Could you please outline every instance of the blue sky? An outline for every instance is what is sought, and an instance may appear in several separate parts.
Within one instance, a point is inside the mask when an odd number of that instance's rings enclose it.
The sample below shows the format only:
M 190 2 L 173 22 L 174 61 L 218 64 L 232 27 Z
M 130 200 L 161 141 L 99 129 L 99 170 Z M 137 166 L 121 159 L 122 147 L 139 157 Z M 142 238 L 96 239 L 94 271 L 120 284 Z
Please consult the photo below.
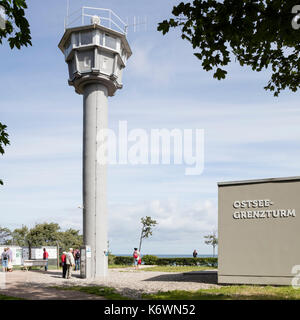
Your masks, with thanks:
M 144 240 L 143 253 L 172 254 L 189 254 L 195 249 L 204 254 L 211 253 L 211 248 L 204 244 L 203 236 L 217 228 L 217 182 L 222 181 L 299 175 L 300 93 L 283 92 L 277 99 L 263 89 L 269 78 L 269 72 L 254 73 L 248 68 L 242 68 L 234 62 L 230 65 L 228 78 L 222 82 L 212 79 L 212 74 L 204 72 L 189 43 L 181 40 L 179 31 L 173 30 L 165 36 L 156 31 L 157 23 L 169 17 L 173 6 L 178 1 L 127 1 L 121 0 L 99 1 L 71 1 L 71 12 L 84 5 L 114 9 L 117 14 L 133 23 L 133 16 L 147 17 L 147 31 L 142 26 L 137 33 L 130 27 L 128 37 L 133 53 L 124 72 L 123 89 L 118 91 L 115 97 L 109 99 L 109 128 L 117 128 L 119 120 L 128 120 L 128 128 L 166 128 L 205 129 L 205 165 L 203 174 L 199 176 L 185 176 L 183 166 L 168 165 L 144 166 L 121 165 L 108 167 L 109 232 L 110 248 L 114 253 L 129 253 L 138 243 L 140 217 L 148 215 L 158 220 L 159 224 L 150 240 Z M 50 6 L 39 0 L 29 0 L 26 13 L 31 26 L 33 47 L 12 51 L 6 43 L 0 47 L 1 60 L 0 95 L 0 121 L 7 124 L 11 142 L 0 162 L 0 175 L 6 184 L 0 190 L 1 225 L 14 229 L 24 224 L 30 226 L 42 222 L 59 222 L 64 229 L 69 227 L 81 229 L 82 219 L 81 210 L 77 208 L 81 202 L 82 100 L 67 83 L 67 66 L 57 45 L 63 33 L 63 20 L 66 13 L 66 1 L 53 0 Z

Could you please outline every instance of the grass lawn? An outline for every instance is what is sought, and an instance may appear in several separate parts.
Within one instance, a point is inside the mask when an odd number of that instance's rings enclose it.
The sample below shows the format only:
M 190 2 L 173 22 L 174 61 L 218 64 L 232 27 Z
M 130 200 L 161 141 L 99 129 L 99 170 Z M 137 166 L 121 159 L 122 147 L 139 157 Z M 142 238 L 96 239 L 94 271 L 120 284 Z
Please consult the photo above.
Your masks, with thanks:
M 245 285 L 241 286 L 226 286 L 219 288 L 207 289 L 203 289 L 196 291 L 182 291 L 178 290 L 166 292 L 161 292 L 154 294 L 149 295 L 145 294 L 142 295 L 143 299 L 156 300 L 293 300 L 300 299 L 300 290 L 294 289 L 290 286 L 279 287 L 267 286 L 248 286 Z
M 128 268 L 132 267 L 133 269 L 133 265 L 124 265 L 110 264 L 112 265 L 108 265 L 109 270 L 110 269 L 121 268 Z
M 140 269 L 142 271 L 148 271 L 167 272 L 188 272 L 195 271 L 212 270 L 216 270 L 216 268 L 214 268 L 206 266 L 154 266 L 152 267 L 151 267 Z
M 30 267 L 29 271 L 30 270 L 44 270 L 44 267 L 40 268 L 41 267 Z M 13 266 L 13 270 L 23 270 L 23 266 Z M 48 265 L 48 270 L 57 270 L 57 266 L 50 265 L 49 267 Z
M 15 297 L 9 296 L 4 295 L 0 294 L 0 300 L 26 300 L 24 299 Z
M 54 288 L 60 290 L 67 290 L 85 292 L 83 293 L 92 294 L 104 297 L 109 300 L 130 300 L 130 298 L 126 297 L 123 296 L 116 292 L 114 288 L 98 286 L 75 286 L 65 287 L 55 286 L 51 288 Z
M 300 299 L 300 290 L 293 289 L 291 286 L 280 287 L 266 286 L 249 286 L 245 285 L 241 286 L 225 286 L 220 288 L 204 289 L 196 291 L 182 291 L 178 290 L 166 292 L 159 292 L 155 294 L 143 294 L 141 299 L 150 300 L 295 300 Z M 56 286 L 55 289 L 64 290 L 72 290 L 102 296 L 109 300 L 130 300 L 130 298 L 119 295 L 114 288 L 95 286 L 83 286 L 61 287 Z M 7 297 L 7 299 L 12 300 L 18 298 Z

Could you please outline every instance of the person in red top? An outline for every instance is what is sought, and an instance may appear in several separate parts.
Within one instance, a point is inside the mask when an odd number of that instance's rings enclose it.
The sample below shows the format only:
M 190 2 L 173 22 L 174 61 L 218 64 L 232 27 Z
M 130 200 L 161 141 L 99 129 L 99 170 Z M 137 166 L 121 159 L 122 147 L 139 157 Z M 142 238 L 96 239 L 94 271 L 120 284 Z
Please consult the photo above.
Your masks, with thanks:
M 46 260 L 47 261 L 45 267 L 45 271 L 49 270 L 48 269 L 48 259 L 49 255 L 47 251 L 46 252 L 46 248 L 44 248 L 43 251 L 44 251 L 43 254 L 43 260 Z
M 62 252 L 64 253 L 61 255 L 61 261 L 63 274 L 63 278 L 66 278 L 67 267 L 66 262 L 66 252 Z

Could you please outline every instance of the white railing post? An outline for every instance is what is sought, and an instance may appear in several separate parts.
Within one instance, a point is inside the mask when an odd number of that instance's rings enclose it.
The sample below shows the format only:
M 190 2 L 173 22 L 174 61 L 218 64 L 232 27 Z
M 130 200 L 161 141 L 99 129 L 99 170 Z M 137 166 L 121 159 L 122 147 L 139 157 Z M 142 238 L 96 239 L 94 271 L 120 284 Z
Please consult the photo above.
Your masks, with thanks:
M 81 25 L 85 25 L 85 17 L 93 17 L 93 15 L 91 14 L 86 14 L 86 10 L 92 10 L 100 12 L 98 15 L 100 19 L 104 21 L 108 21 L 108 26 L 110 29 L 115 28 L 119 29 L 122 33 L 127 34 L 128 30 L 128 23 L 125 22 L 117 15 L 110 9 L 99 8 L 89 7 L 83 6 L 74 12 L 73 11 L 70 15 L 69 0 L 67 0 L 67 16 L 64 21 L 64 26 L 65 30 L 75 22 L 79 20 L 80 22 L 80 15 L 78 12 L 82 11 L 81 12 Z M 76 13 L 76 17 L 70 21 L 70 17 L 73 17 Z M 134 27 L 136 28 L 135 23 L 136 25 L 136 21 L 135 20 Z M 136 19 L 136 17 L 133 18 Z M 107 14 L 108 11 L 108 16 Z
M 111 30 L 111 9 L 109 12 L 109 27 Z
M 70 3 L 69 5 L 69 0 L 67 0 L 67 11 L 66 24 L 64 25 L 68 26 L 69 22 L 69 9 Z

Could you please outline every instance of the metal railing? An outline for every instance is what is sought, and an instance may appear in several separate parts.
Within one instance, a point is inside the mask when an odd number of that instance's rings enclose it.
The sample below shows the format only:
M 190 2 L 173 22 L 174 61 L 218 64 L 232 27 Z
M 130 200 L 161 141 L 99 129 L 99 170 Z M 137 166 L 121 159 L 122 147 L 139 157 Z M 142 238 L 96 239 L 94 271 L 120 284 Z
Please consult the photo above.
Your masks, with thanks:
M 67 11 L 67 16 L 64 22 L 64 29 L 91 24 L 91 20 L 87 21 L 88 17 L 90 19 L 95 16 L 99 17 L 102 25 L 108 28 L 119 32 L 127 35 L 128 29 L 128 25 L 115 13 L 110 9 L 87 7 L 84 6 L 70 14 Z

